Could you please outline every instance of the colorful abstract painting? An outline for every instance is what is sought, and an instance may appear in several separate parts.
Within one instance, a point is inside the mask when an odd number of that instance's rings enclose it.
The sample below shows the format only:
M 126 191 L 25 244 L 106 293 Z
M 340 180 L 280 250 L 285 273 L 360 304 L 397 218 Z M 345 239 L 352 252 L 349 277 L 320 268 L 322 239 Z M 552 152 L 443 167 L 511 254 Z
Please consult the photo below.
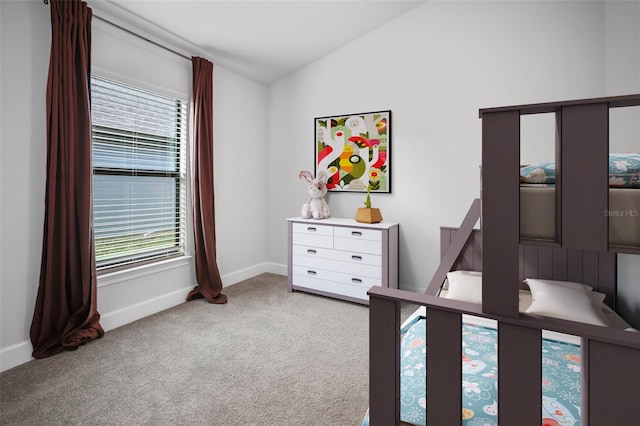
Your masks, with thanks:
M 315 147 L 315 159 L 316 175 L 321 171 L 326 171 L 328 178 L 327 186 L 329 191 L 366 192 L 368 186 L 371 192 L 386 193 L 391 193 L 390 165 L 391 121 L 391 111 L 373 112 L 315 118 L 315 125 L 316 142 Z

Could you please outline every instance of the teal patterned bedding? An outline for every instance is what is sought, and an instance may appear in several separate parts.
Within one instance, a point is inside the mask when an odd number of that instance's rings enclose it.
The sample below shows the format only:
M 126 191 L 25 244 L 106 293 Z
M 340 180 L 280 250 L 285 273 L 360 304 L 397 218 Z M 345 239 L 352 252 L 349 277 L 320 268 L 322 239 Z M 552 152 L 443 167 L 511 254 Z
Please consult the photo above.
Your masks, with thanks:
M 609 186 L 616 188 L 640 188 L 640 153 L 613 153 L 609 155 Z M 534 184 L 555 184 L 555 161 L 546 161 L 529 166 L 521 167 L 520 172 L 520 182 Z M 583 173 L 588 173 L 591 171 L 585 168 Z
M 462 397 L 463 405 L 461 409 L 463 426 L 497 426 L 497 353 L 496 349 L 497 333 L 495 329 L 464 323 L 462 331 Z M 580 346 L 548 339 L 542 339 L 542 426 L 566 426 L 579 425 L 580 395 Z M 400 396 L 402 421 L 417 425 L 426 425 L 426 381 L 425 377 L 426 361 L 426 323 L 424 318 L 419 318 L 403 331 L 401 342 L 401 383 Z M 368 412 L 363 422 L 363 426 L 369 426 Z

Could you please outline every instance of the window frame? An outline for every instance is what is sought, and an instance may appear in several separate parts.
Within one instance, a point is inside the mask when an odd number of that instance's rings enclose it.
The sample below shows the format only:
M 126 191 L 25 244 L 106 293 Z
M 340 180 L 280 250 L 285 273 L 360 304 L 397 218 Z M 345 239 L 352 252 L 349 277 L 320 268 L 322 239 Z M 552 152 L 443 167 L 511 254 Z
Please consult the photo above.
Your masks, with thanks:
M 133 253 L 121 256 L 116 256 L 98 261 L 96 247 L 96 269 L 99 276 L 115 273 L 119 275 L 123 272 L 158 264 L 160 268 L 166 268 L 165 264 L 169 261 L 170 266 L 178 258 L 189 258 L 187 232 L 188 189 L 189 183 L 187 178 L 188 168 L 188 102 L 175 94 L 170 95 L 157 91 L 148 89 L 143 85 L 126 81 L 117 77 L 108 77 L 95 73 L 91 73 L 91 90 L 93 93 L 93 80 L 102 81 L 145 94 L 145 95 L 169 100 L 174 103 L 175 111 L 175 159 L 171 162 L 175 166 L 173 170 L 164 170 L 159 167 L 155 169 L 138 167 L 105 167 L 95 166 L 93 153 L 92 157 L 92 179 L 95 187 L 95 176 L 113 176 L 155 178 L 170 178 L 174 180 L 175 195 L 173 199 L 174 207 L 174 244 L 170 247 L 161 248 Z M 92 114 L 91 134 L 92 138 L 92 152 L 96 146 L 95 134 L 105 134 L 110 132 L 121 133 L 121 141 L 135 143 L 150 141 L 159 136 L 136 131 L 127 130 L 125 125 L 117 127 L 111 127 L 94 123 Z M 97 248 L 95 194 L 94 190 L 92 197 L 94 208 L 93 216 L 94 220 L 94 244 Z M 93 110 L 93 95 L 92 97 L 92 112 Z

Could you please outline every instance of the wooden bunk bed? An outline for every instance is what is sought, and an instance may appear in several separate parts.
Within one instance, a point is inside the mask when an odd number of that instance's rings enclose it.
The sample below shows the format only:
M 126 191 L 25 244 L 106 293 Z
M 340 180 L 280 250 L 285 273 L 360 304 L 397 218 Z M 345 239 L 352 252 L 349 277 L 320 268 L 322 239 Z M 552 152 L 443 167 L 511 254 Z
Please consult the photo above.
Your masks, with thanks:
M 400 307 L 404 303 L 424 306 L 426 321 L 426 425 L 448 425 L 461 424 L 461 374 L 463 314 L 495 321 L 497 325 L 497 423 L 501 425 L 541 425 L 541 408 L 542 334 L 544 329 L 579 337 L 581 354 L 580 425 L 638 425 L 637 405 L 640 395 L 640 333 L 544 316 L 520 313 L 519 296 L 523 278 L 581 281 L 606 295 L 605 303 L 615 310 L 617 252 L 640 254 L 640 247 L 609 245 L 608 191 L 609 109 L 640 105 L 640 95 L 623 96 L 485 109 L 479 110 L 482 123 L 482 200 L 475 200 L 459 229 L 442 229 L 442 261 L 424 294 L 379 287 L 370 288 L 370 394 L 369 425 L 400 425 Z M 555 112 L 556 129 L 555 237 L 553 241 L 520 238 L 520 115 Z M 480 304 L 438 297 L 448 272 L 455 269 L 482 271 L 482 300 Z M 472 229 L 480 216 L 482 231 Z M 593 172 L 585 175 L 585 167 Z

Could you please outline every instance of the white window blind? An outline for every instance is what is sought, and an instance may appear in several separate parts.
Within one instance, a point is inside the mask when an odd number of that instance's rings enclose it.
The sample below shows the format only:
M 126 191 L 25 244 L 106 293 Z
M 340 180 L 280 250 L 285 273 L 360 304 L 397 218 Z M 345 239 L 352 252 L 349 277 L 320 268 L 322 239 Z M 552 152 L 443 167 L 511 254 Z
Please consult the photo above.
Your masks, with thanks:
M 184 254 L 186 243 L 186 106 L 185 102 L 98 77 L 92 75 L 91 90 L 93 156 L 93 179 L 94 225 L 96 260 L 98 270 L 117 267 L 124 267 Z

